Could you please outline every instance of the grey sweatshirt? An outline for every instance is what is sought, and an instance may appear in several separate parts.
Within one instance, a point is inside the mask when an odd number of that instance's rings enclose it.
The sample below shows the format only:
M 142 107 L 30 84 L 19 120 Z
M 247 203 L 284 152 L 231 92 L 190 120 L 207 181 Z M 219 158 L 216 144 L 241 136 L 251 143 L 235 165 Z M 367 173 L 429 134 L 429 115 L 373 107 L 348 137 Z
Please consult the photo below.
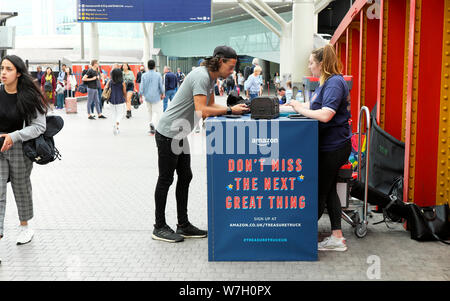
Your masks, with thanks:
M 36 138 L 45 132 L 46 128 L 46 118 L 45 114 L 42 114 L 37 111 L 37 117 L 31 121 L 30 125 L 27 126 L 20 130 L 15 131 L 9 134 L 13 142 L 14 143 L 19 142 L 23 142 Z

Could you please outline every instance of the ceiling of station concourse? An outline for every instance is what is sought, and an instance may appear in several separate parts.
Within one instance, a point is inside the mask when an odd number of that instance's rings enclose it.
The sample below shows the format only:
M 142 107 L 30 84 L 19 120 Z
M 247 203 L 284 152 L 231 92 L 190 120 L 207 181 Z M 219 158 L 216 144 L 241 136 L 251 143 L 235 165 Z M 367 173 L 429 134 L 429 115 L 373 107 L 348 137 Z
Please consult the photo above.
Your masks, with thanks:
M 212 23 L 161 23 L 155 24 L 154 36 L 156 37 L 160 35 L 176 33 L 198 29 L 211 26 L 215 26 L 235 22 L 251 19 L 254 18 L 240 7 L 238 2 L 235 0 L 212 0 Z M 292 0 L 268 0 L 270 1 L 263 1 L 270 6 L 278 14 L 292 11 Z M 262 11 L 250 3 L 249 4 L 263 16 L 267 16 Z

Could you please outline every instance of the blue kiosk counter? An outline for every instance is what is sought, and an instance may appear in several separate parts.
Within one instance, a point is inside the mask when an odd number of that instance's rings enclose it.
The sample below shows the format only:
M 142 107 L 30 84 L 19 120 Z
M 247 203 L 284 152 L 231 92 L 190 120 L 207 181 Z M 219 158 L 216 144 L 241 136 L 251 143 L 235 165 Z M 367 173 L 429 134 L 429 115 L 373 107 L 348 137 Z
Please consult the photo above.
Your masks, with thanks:
M 317 261 L 317 239 L 318 125 L 318 121 L 310 119 L 292 119 L 285 117 L 269 120 L 255 120 L 246 115 L 239 118 L 210 117 L 206 120 L 208 200 L 208 249 L 209 261 Z

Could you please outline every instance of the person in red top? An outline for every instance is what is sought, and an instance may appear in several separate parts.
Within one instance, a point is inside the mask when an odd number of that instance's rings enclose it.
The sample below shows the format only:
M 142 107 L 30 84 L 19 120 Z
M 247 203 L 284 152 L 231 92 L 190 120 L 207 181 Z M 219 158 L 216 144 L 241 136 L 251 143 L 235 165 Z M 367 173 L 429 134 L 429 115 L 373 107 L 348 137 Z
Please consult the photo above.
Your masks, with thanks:
M 46 73 L 42 76 L 41 81 L 41 88 L 46 100 L 49 105 L 50 103 L 51 110 L 55 109 L 54 108 L 55 100 L 56 80 L 55 76 L 54 76 L 51 68 L 47 66 Z M 51 83 L 51 88 L 50 86 Z

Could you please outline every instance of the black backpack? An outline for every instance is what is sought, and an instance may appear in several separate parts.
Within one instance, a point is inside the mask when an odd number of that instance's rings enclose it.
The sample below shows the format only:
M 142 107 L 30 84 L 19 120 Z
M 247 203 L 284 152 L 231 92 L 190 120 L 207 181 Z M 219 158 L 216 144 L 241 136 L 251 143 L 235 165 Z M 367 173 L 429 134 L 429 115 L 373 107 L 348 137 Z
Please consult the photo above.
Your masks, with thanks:
M 55 147 L 54 136 L 64 127 L 64 120 L 59 116 L 53 116 L 46 116 L 46 131 L 38 137 L 34 139 L 27 141 L 23 142 L 23 152 L 31 161 L 41 165 L 47 164 L 57 159 L 61 160 L 61 156 L 59 150 Z
M 133 92 L 133 94 L 131 100 L 131 105 L 136 109 L 138 109 L 141 103 L 140 102 L 140 98 L 138 93 L 137 92 Z
M 46 81 L 44 84 L 44 91 L 47 92 L 52 92 L 53 90 L 52 82 L 50 81 Z

